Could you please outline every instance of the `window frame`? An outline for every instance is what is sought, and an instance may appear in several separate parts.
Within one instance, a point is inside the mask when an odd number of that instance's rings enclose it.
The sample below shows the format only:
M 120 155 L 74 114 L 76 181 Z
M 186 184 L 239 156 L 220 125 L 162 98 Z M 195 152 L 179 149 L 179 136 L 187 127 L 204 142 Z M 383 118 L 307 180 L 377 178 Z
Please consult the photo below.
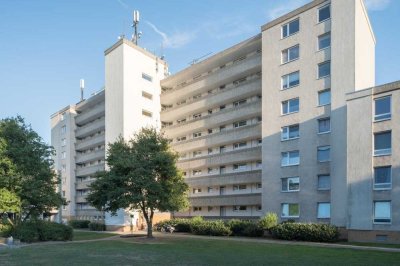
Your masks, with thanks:
M 324 33 L 320 35 L 319 34 L 317 41 L 318 43 L 317 48 L 318 46 L 318 51 L 322 51 L 331 47 L 331 31 Z M 323 38 L 327 36 L 329 36 L 329 46 L 328 46 L 321 48 L 321 42 L 320 42 L 322 37 Z
M 328 134 L 331 133 L 331 119 L 330 117 L 327 117 L 323 118 L 317 119 L 317 123 L 318 129 L 317 128 L 318 133 L 316 133 L 320 135 L 324 134 Z M 322 131 L 321 133 L 320 128 L 320 122 L 325 121 L 326 121 L 329 120 L 329 131 Z
M 331 202 L 318 202 L 317 205 L 317 219 L 331 219 Z M 320 216 L 320 206 L 323 205 L 329 205 L 329 216 Z
M 331 76 L 331 60 L 326 60 L 326 61 L 319 63 L 318 62 L 317 75 L 317 79 L 322 79 L 327 78 Z M 320 66 L 322 65 L 326 65 L 324 64 L 329 64 L 329 73 L 328 75 L 320 76 Z
M 317 149 L 317 159 L 318 163 L 323 163 L 332 161 L 331 160 L 331 146 L 329 145 L 326 145 L 322 146 L 318 146 Z M 329 158 L 326 160 L 320 160 L 319 156 L 319 152 L 322 151 L 328 151 Z M 319 150 L 322 149 L 325 148 L 325 150 Z
M 292 62 L 299 59 L 300 57 L 300 46 L 301 45 L 297 44 L 293 46 L 292 46 L 281 51 L 281 63 L 282 65 L 285 64 Z M 290 58 L 290 50 L 296 48 L 298 49 L 298 57 L 294 58 L 295 59 Z M 284 60 L 284 54 L 285 50 L 287 53 L 287 61 Z
M 299 218 L 300 216 L 300 204 L 298 203 L 281 203 L 281 218 Z M 297 205 L 298 210 L 298 214 L 296 215 L 290 215 L 290 205 Z M 287 205 L 288 213 L 288 215 L 286 216 L 282 215 L 284 214 L 283 210 L 285 205 Z
M 392 222 L 392 202 L 389 200 L 378 200 L 373 202 L 373 223 L 376 224 L 391 224 Z M 390 216 L 388 220 L 387 217 L 376 217 L 376 204 L 378 203 L 388 203 L 389 205 L 389 212 Z M 379 220 L 385 220 L 385 219 L 389 221 L 376 221 Z
M 295 87 L 300 86 L 300 71 L 298 70 L 293 72 L 292 72 L 288 74 L 282 76 L 281 79 L 281 90 L 287 90 Z M 290 86 L 290 76 L 295 74 L 298 74 L 298 83 L 294 85 Z M 284 83 L 287 82 L 287 87 L 284 87 Z
M 296 34 L 299 32 L 300 32 L 300 18 L 298 17 L 286 23 L 281 26 L 281 39 L 284 39 Z M 298 21 L 298 29 L 299 27 L 298 31 L 294 32 L 290 34 L 290 24 L 296 21 L 297 21 Z M 287 26 L 287 32 L 285 37 L 284 35 L 284 27 Z
M 289 193 L 298 192 L 300 191 L 300 177 L 298 176 L 294 176 L 296 177 L 287 177 L 281 178 L 281 192 L 285 193 Z M 298 187 L 299 188 L 290 190 L 290 180 L 292 180 L 293 179 L 298 179 Z M 285 181 L 287 189 L 288 190 L 284 190 L 283 188 L 283 184 Z
M 374 99 L 374 122 L 378 122 L 382 121 L 391 120 L 392 118 L 392 95 L 386 95 L 388 96 L 384 96 L 377 98 Z M 382 116 L 389 115 L 389 117 L 379 118 L 377 118 L 376 111 L 376 101 L 382 100 L 383 99 L 387 99 L 385 98 L 389 98 L 390 107 L 390 111 L 391 112 L 378 115 L 378 116 Z
M 330 191 L 331 189 L 331 175 L 329 174 L 319 174 L 317 177 L 317 190 L 322 191 Z M 329 186 L 328 188 L 324 188 L 320 187 L 320 177 L 325 177 L 328 176 L 329 178 Z
M 298 124 L 294 124 L 292 125 L 281 127 L 281 139 L 282 143 L 284 141 L 288 141 L 296 139 L 299 139 L 300 137 L 300 125 Z M 290 138 L 290 132 L 291 134 L 290 128 L 294 128 L 292 127 L 297 127 L 298 129 L 298 135 L 295 137 Z M 288 129 L 287 133 L 285 134 L 287 134 L 287 138 L 284 138 L 284 129 Z
M 282 116 L 297 113 L 300 111 L 300 101 L 299 97 L 295 98 L 292 98 L 281 102 L 281 114 Z M 290 111 L 290 102 L 294 101 L 292 100 L 298 100 L 298 110 L 294 111 Z M 284 113 L 283 107 L 284 103 L 288 103 L 287 113 Z
M 382 166 L 374 167 L 373 187 L 373 190 L 377 191 L 390 190 L 392 189 L 393 177 L 393 170 L 391 165 L 389 166 Z M 384 168 L 389 168 L 390 174 L 390 182 L 388 183 L 376 183 L 376 171 L 377 169 L 381 169 Z M 387 187 L 379 187 L 375 186 L 378 184 L 382 186 L 383 185 L 390 185 Z
M 300 151 L 298 150 L 293 150 L 291 151 L 281 152 L 281 167 L 285 167 L 296 166 L 300 165 Z M 298 156 L 298 162 L 293 164 L 290 164 L 290 158 L 291 160 L 290 154 L 296 152 L 297 152 Z M 283 155 L 286 154 L 288 155 L 288 164 L 283 164 Z
M 331 4 L 329 3 L 323 6 L 318 8 L 318 24 L 321 23 L 322 23 L 331 19 L 332 14 L 331 13 Z M 329 8 L 329 17 L 322 20 L 320 18 L 320 12 L 322 9 L 326 9 L 324 8 Z
M 392 132 L 393 131 L 389 130 L 388 131 L 374 132 L 373 145 L 373 156 L 375 157 L 384 156 L 388 156 L 392 155 L 392 145 L 393 147 L 392 138 Z M 375 146 L 376 140 L 376 136 L 379 135 L 385 134 L 386 133 L 390 133 L 390 147 L 391 145 L 390 149 L 384 149 L 376 150 Z
M 318 105 L 316 106 L 320 107 L 324 106 L 331 105 L 331 89 L 326 89 L 318 91 Z M 321 101 L 320 96 L 325 93 L 329 93 L 329 102 L 327 103 L 321 104 Z

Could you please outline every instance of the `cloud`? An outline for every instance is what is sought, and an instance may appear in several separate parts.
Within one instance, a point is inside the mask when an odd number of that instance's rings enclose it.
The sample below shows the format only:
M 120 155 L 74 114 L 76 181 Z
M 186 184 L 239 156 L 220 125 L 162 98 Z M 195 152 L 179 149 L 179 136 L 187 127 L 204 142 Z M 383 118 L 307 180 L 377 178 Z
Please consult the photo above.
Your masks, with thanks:
M 269 20 L 272 20 L 277 18 L 296 9 L 297 8 L 311 1 L 308 0 L 292 0 L 288 1 L 281 1 L 279 2 L 284 2 L 272 8 L 267 11 L 267 16 Z
M 365 4 L 368 10 L 373 11 L 378 11 L 383 10 L 390 4 L 391 0 L 365 0 Z
M 168 34 L 162 31 L 158 28 L 152 23 L 148 21 L 145 22 L 156 32 L 156 33 L 160 35 L 163 41 L 163 47 L 166 48 L 179 48 L 184 46 L 192 41 L 196 38 L 197 31 L 196 30 L 189 32 L 176 32 L 172 34 Z
M 121 0 L 117 0 L 117 1 L 124 9 L 131 10 L 129 6 L 124 2 Z

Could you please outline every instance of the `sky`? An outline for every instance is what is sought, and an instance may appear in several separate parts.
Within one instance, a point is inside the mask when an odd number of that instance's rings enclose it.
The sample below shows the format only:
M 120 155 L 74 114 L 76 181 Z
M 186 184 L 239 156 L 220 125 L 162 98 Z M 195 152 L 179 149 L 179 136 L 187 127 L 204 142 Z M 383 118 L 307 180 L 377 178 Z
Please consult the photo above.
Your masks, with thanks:
M 12 116 L 21 115 L 46 142 L 50 144 L 50 115 L 68 105 L 78 102 L 80 97 L 79 80 L 85 78 L 85 96 L 102 89 L 104 82 L 104 51 L 115 43 L 119 35 L 131 36 L 132 32 L 131 23 L 133 10 L 140 10 L 139 30 L 143 32 L 139 45 L 158 55 L 164 55 L 169 65 L 170 72 L 174 73 L 189 66 L 190 62 L 205 55 L 218 52 L 259 33 L 261 25 L 311 1 L 309 0 L 169 0 L 5 0 L 0 0 L 0 119 Z M 400 35 L 398 30 L 400 25 L 400 0 L 365 0 L 377 41 L 376 52 L 376 81 L 377 85 L 400 80 Z

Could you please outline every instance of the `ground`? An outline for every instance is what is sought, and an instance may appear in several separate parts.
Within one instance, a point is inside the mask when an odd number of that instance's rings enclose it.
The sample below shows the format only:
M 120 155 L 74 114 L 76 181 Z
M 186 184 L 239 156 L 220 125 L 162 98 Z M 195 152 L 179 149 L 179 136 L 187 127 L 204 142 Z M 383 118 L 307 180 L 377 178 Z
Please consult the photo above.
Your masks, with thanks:
M 18 248 L 0 250 L 0 265 L 220 265 L 335 265 L 399 265 L 400 257 L 400 252 L 392 253 L 379 251 L 361 250 L 294 245 L 276 244 L 246 241 L 246 239 L 237 241 L 175 236 L 167 235 L 158 235 L 155 239 L 149 240 L 145 237 L 123 238 L 111 234 L 87 233 L 78 232 L 79 237 L 78 241 L 55 243 L 36 244 Z M 89 242 L 83 242 L 84 239 L 90 239 Z

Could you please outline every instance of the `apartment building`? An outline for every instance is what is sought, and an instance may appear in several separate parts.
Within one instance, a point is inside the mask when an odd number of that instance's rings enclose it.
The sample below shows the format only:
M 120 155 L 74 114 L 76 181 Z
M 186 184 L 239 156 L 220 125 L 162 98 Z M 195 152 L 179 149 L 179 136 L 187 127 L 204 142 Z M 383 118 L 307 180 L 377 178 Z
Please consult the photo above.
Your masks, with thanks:
M 190 199 L 191 207 L 186 211 L 173 214 L 177 216 L 233 217 L 259 217 L 261 213 L 261 106 L 261 35 L 257 35 L 184 70 L 162 80 L 161 85 L 163 90 L 161 97 L 162 110 L 161 115 L 163 130 L 171 142 L 172 148 L 180 154 L 178 165 L 182 170 L 190 189 Z

